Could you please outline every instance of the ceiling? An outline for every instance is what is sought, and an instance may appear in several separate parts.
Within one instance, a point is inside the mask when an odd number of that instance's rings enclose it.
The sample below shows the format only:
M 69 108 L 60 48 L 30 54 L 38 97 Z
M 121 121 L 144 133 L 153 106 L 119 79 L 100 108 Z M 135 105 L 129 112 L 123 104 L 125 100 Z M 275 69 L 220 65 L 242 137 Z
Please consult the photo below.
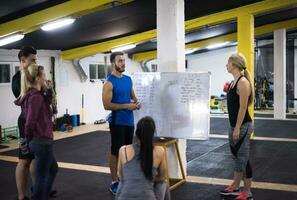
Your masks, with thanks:
M 26 34 L 24 39 L 20 41 L 6 45 L 0 48 L 11 49 L 17 49 L 24 45 L 32 45 L 39 49 L 62 50 L 66 50 L 105 41 L 146 31 L 156 29 L 156 0 L 136 0 L 129 3 L 117 6 L 113 8 L 84 15 L 77 19 L 73 25 L 66 27 L 62 29 L 50 32 L 45 32 L 39 29 L 30 33 Z M 23 1 L 17 0 L 1 1 L 0 14 L 0 29 L 2 23 L 8 22 L 47 8 L 66 2 L 68 0 L 29 0 Z M 202 6 L 201 1 L 193 0 L 185 0 L 185 19 L 188 20 L 235 8 L 253 3 L 259 2 L 259 0 L 230 0 L 226 1 L 218 0 L 212 0 L 204 1 Z M 213 26 L 207 26 L 186 34 L 186 43 L 189 43 L 235 32 L 237 31 L 237 26 L 236 21 Z M 255 17 L 255 27 L 289 19 L 297 18 L 297 7 Z M 156 41 L 149 41 L 139 45 L 134 49 L 127 52 L 133 54 L 139 52 L 147 51 L 156 49 Z M 290 31 L 290 38 L 296 38 L 297 31 Z

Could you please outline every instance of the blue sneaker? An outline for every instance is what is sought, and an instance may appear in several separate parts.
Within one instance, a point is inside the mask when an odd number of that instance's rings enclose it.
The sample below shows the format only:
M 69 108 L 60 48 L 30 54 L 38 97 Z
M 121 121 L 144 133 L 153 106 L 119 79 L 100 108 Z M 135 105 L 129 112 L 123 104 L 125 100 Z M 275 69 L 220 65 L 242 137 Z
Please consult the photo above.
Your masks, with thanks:
M 118 188 L 119 182 L 117 181 L 111 184 L 109 189 L 110 191 L 113 195 L 117 195 L 116 194 Z

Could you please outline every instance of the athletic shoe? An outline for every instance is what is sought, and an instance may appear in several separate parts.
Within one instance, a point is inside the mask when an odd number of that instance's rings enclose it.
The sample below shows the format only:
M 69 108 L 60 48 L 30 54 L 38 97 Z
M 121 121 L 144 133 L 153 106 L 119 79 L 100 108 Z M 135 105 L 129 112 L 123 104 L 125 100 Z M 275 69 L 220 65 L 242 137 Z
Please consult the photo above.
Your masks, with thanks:
M 117 181 L 111 184 L 109 189 L 110 191 L 113 195 L 117 195 L 116 194 L 118 188 L 119 182 Z
M 56 190 L 52 190 L 49 195 L 50 198 L 56 198 L 57 196 L 57 191 Z
M 220 192 L 221 195 L 227 196 L 231 195 L 235 196 L 239 195 L 240 191 L 239 189 L 234 189 L 232 185 L 229 185 L 228 187 L 221 191 Z
M 248 195 L 247 192 L 243 192 L 245 191 L 239 193 L 239 195 L 234 199 L 237 200 L 247 200 L 248 199 Z
M 30 200 L 30 198 L 26 196 L 21 200 Z M 18 197 L 17 200 L 19 200 Z
M 248 200 L 253 200 L 253 196 L 251 192 L 248 192 L 247 197 Z

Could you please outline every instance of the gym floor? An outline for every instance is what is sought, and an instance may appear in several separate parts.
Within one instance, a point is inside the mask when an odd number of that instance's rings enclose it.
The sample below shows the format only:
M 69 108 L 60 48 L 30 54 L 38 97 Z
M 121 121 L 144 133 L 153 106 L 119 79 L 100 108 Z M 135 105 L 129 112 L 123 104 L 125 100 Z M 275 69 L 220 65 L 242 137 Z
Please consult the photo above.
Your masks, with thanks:
M 108 189 L 110 182 L 110 177 L 108 165 L 108 161 L 110 141 L 107 125 L 87 125 L 76 128 L 70 133 L 55 133 L 55 153 L 60 169 L 55 183 L 54 188 L 58 190 L 58 196 L 56 199 L 66 200 L 71 199 L 85 199 L 89 200 L 101 199 L 108 200 L 113 198 Z M 265 200 L 280 199 L 297 199 L 297 161 L 296 157 L 297 151 L 297 122 L 291 120 L 285 121 L 255 119 L 255 132 L 256 136 L 251 145 L 251 161 L 254 172 L 253 194 L 255 199 Z M 221 199 L 218 192 L 230 183 L 232 177 L 231 164 L 232 162 L 226 137 L 228 122 L 226 118 L 211 118 L 211 137 L 208 141 L 187 140 L 187 182 L 171 192 L 172 200 L 190 200 L 199 199 L 204 200 Z M 8 148 L 0 147 L 0 199 L 8 200 L 16 198 L 15 171 L 17 159 L 17 144 L 14 140 Z

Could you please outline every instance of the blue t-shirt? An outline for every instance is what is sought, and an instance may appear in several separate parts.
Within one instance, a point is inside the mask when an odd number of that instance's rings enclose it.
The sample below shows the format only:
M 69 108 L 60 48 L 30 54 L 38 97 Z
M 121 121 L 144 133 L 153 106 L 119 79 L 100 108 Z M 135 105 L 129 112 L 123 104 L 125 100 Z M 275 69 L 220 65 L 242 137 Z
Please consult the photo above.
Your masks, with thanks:
M 132 81 L 130 77 L 125 75 L 119 78 L 111 74 L 107 79 L 113 86 L 113 94 L 111 102 L 113 103 L 120 104 L 127 104 L 131 102 Z M 115 125 L 119 125 L 134 126 L 134 118 L 133 111 L 125 109 L 121 109 L 123 110 L 117 110 L 112 112 L 112 115 L 108 121 L 113 124 Z

